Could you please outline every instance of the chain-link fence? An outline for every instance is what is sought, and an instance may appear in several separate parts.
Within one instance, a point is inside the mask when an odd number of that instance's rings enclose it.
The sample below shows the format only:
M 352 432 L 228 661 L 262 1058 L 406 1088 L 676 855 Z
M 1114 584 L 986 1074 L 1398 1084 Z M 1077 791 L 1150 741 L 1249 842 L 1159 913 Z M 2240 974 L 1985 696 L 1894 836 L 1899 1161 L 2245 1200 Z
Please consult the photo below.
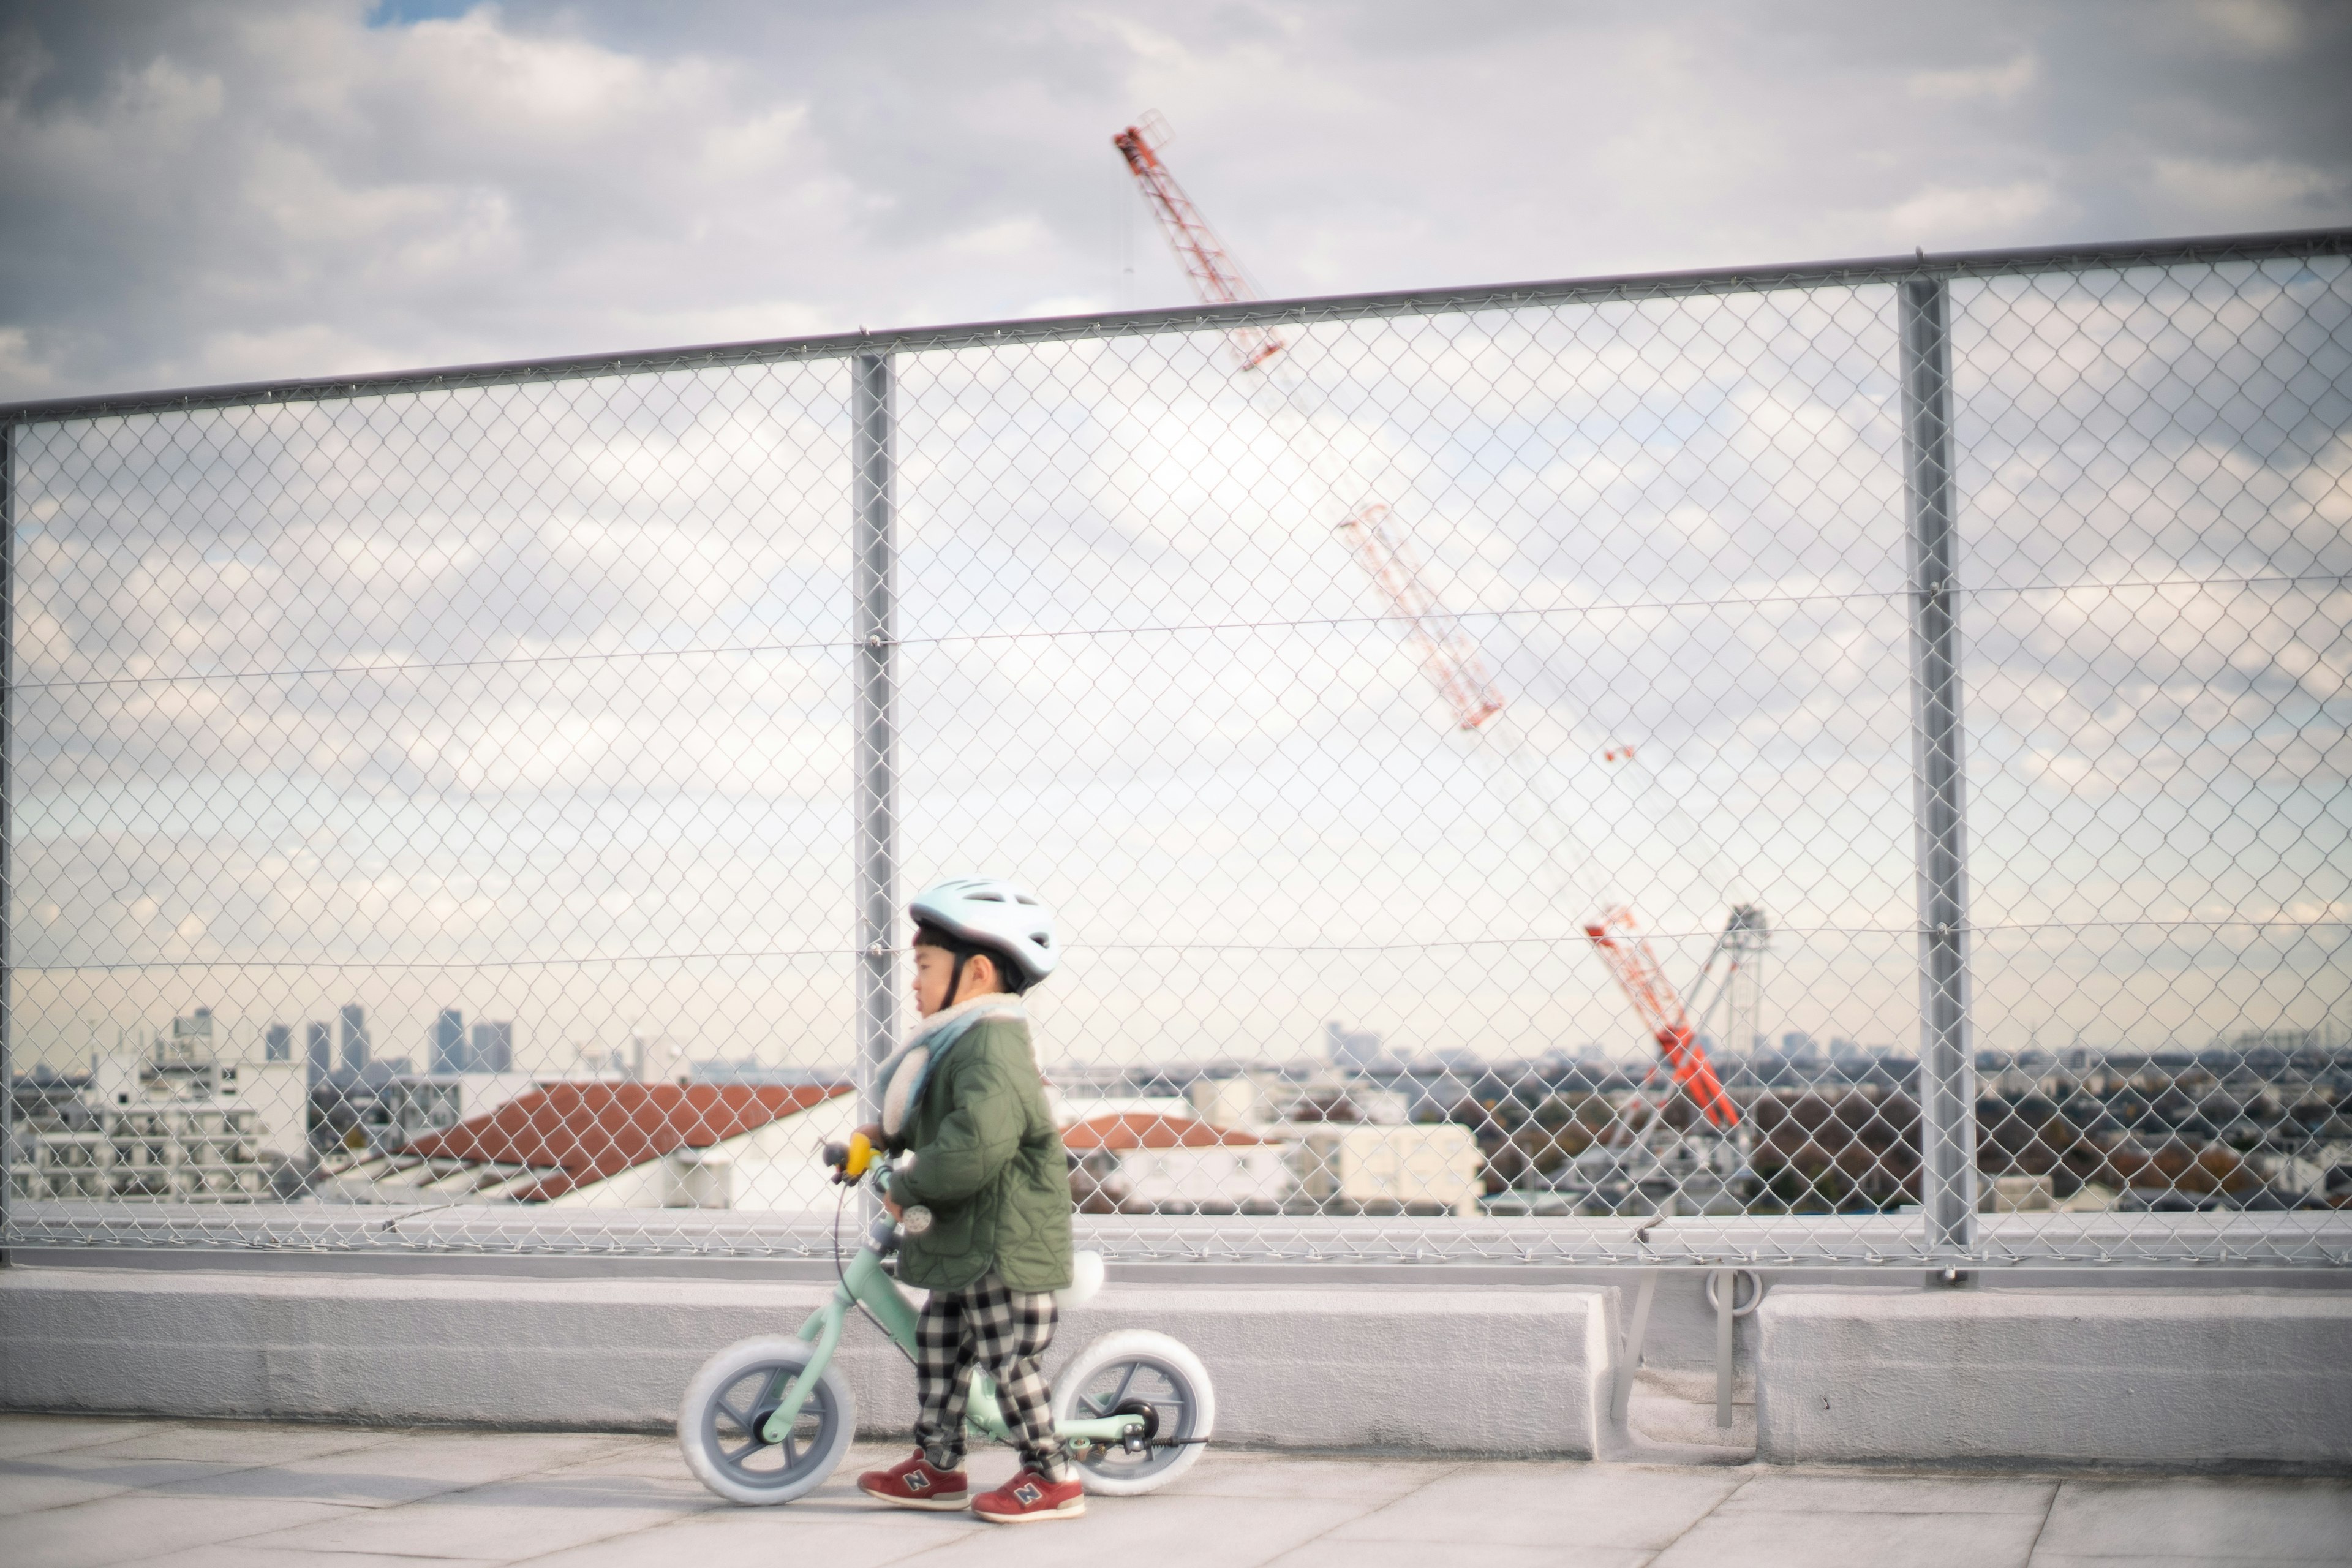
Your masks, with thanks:
M 908 1026 L 905 896 L 943 874 L 1012 875 L 1059 910 L 1068 956 L 1028 1003 L 1087 1236 L 1114 1255 L 1687 1262 L 2344 1261 L 2352 1254 L 2352 232 L 1316 300 L 798 342 L 8 409 L 8 1241 L 825 1253 L 835 1208 L 815 1151 L 855 1123 L 874 1062 Z

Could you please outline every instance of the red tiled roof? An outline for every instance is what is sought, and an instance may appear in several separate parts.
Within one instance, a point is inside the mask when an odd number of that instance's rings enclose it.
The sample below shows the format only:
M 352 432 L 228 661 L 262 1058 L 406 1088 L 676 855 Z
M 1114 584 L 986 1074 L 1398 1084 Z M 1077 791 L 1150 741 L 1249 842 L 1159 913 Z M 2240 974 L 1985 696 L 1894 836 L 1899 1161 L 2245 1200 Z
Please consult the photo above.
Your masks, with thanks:
M 563 1173 L 512 1195 L 522 1201 L 545 1201 L 685 1148 L 708 1148 L 851 1091 L 848 1084 L 803 1086 L 586 1081 L 546 1083 L 485 1114 L 410 1142 L 403 1152 L 429 1157 L 560 1170 Z
M 1184 1117 L 1171 1118 L 1150 1112 L 1104 1114 L 1082 1121 L 1063 1131 L 1065 1146 L 1073 1151 L 1194 1148 L 1256 1145 L 1267 1142 L 1249 1133 L 1217 1127 L 1204 1121 Z

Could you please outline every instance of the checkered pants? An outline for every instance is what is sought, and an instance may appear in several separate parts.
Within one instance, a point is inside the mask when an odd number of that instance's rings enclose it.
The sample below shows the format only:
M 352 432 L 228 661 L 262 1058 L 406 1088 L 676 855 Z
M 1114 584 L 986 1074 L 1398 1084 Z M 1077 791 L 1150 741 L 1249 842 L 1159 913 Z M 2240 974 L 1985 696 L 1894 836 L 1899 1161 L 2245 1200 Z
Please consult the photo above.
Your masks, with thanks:
M 917 1335 L 917 1375 L 919 1412 L 915 1436 L 929 1462 L 942 1470 L 960 1468 L 964 1451 L 965 1412 L 971 1373 L 975 1367 L 986 1370 L 994 1381 L 998 1403 L 1025 1466 L 1056 1483 L 1066 1479 L 1066 1458 L 1055 1429 L 1041 1358 L 1051 1344 L 1057 1323 L 1057 1305 L 1052 1293 L 1013 1292 L 992 1270 L 961 1290 L 931 1292 L 919 1316 Z

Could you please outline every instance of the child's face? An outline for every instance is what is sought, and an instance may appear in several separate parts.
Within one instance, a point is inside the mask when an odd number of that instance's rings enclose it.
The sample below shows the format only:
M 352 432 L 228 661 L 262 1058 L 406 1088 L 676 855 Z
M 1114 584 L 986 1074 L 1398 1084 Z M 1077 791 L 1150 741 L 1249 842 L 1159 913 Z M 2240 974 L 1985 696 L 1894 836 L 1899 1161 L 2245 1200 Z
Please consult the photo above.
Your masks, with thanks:
M 920 944 L 913 948 L 914 964 L 913 994 L 919 1016 L 928 1017 L 950 1004 L 948 991 L 954 968 L 954 956 L 941 948 Z M 967 1001 L 1000 990 L 992 961 L 984 955 L 974 955 L 965 965 L 958 1000 Z

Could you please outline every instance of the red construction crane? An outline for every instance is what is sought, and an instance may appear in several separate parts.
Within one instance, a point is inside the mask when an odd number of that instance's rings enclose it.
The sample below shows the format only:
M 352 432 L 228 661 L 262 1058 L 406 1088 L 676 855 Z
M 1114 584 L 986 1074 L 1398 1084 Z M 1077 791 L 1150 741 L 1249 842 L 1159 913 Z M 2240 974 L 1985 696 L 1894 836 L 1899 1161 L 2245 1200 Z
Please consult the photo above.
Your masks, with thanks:
M 1630 908 L 1618 904 L 1583 928 L 1645 1026 L 1650 1029 L 1677 1086 L 1685 1090 L 1710 1122 L 1726 1132 L 1738 1124 L 1738 1113 L 1709 1063 L 1681 1002 L 1646 942 L 1638 935 Z
M 1113 141 L 1140 186 L 1200 298 L 1208 305 L 1231 304 L 1256 299 L 1256 293 L 1197 208 L 1160 159 L 1155 146 L 1169 140 L 1164 124 L 1156 115 L 1149 115 L 1114 136 Z M 1270 328 L 1249 326 L 1234 329 L 1227 336 L 1240 370 L 1256 370 L 1283 351 L 1285 341 Z
M 1475 645 L 1423 579 L 1405 539 L 1388 528 L 1389 507 L 1375 501 L 1339 524 L 1337 530 L 1349 544 L 1360 564 L 1390 601 L 1426 672 L 1451 708 L 1461 731 L 1475 731 L 1504 708 L 1503 700 L 1493 685 Z
M 1475 731 L 1505 707 L 1475 645 L 1423 578 L 1402 533 L 1390 526 L 1390 508 L 1378 501 L 1364 505 L 1337 528 L 1406 628 L 1407 636 L 1461 730 Z M 1620 904 L 1584 929 L 1664 1054 L 1675 1083 L 1688 1092 L 1710 1122 L 1726 1131 L 1737 1125 L 1739 1114 L 1710 1066 L 1679 998 L 1646 944 L 1634 935 L 1630 910 Z M 1149 114 L 1113 138 L 1201 299 L 1210 304 L 1234 303 L 1257 297 L 1245 277 L 1157 154 L 1169 139 L 1163 122 Z M 1270 329 L 1253 326 L 1232 330 L 1228 340 L 1241 371 L 1257 370 L 1284 350 L 1284 340 Z M 1612 748 L 1606 760 L 1633 757 L 1631 745 Z
M 1339 531 L 1399 619 L 1430 678 L 1464 730 L 1475 730 L 1503 707 L 1475 647 L 1423 580 L 1402 536 L 1389 525 L 1388 505 L 1372 501 L 1339 525 Z M 1149 114 L 1113 138 L 1199 296 L 1206 304 L 1234 303 L 1257 297 L 1244 275 L 1157 153 L 1169 138 L 1163 121 Z M 1228 335 L 1234 355 L 1242 371 L 1257 370 L 1283 350 L 1285 341 L 1269 328 L 1238 327 Z

